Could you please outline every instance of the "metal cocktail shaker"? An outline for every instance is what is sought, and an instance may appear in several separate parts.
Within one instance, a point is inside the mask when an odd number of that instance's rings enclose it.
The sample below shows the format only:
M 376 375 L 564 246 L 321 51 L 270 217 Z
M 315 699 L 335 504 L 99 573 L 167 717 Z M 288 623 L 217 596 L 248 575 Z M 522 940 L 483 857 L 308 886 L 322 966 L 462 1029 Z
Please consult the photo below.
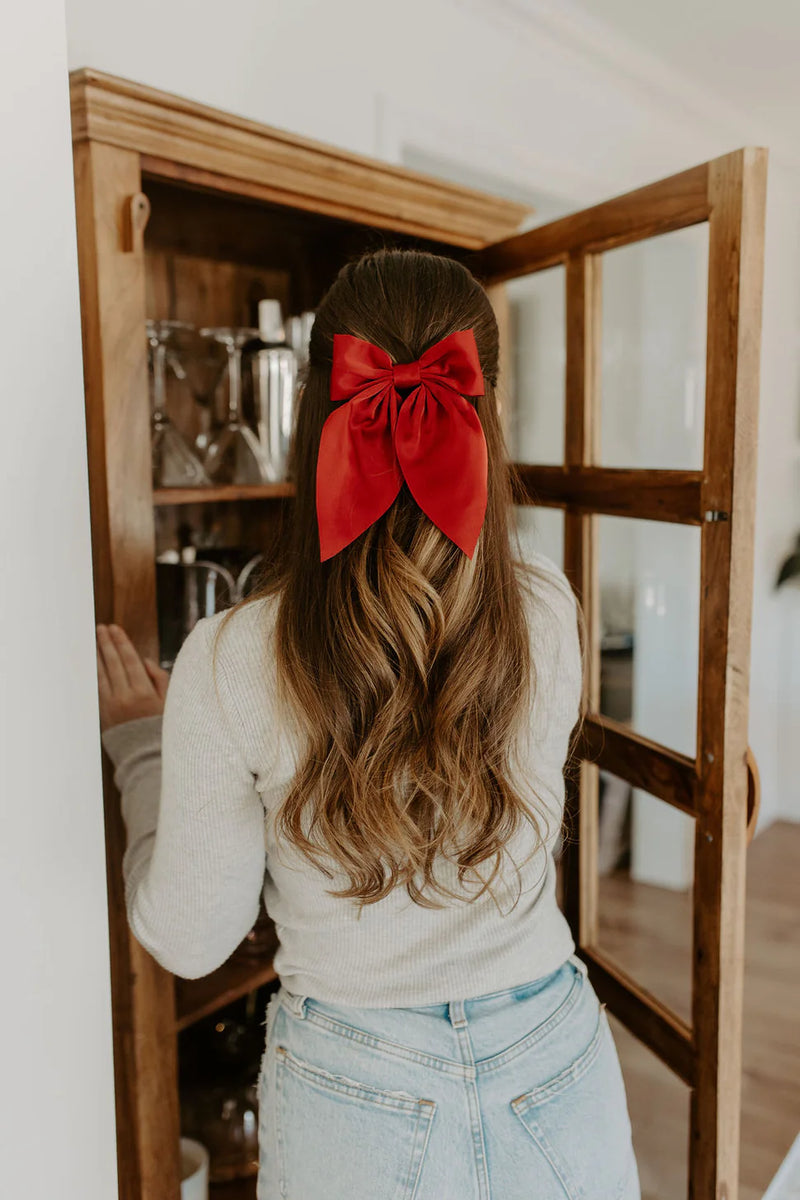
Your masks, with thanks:
M 298 366 L 297 356 L 287 343 L 279 301 L 267 299 L 259 301 L 259 338 L 248 344 L 246 351 L 253 401 L 255 426 L 270 480 L 278 483 L 286 478 L 289 447 L 292 433 Z

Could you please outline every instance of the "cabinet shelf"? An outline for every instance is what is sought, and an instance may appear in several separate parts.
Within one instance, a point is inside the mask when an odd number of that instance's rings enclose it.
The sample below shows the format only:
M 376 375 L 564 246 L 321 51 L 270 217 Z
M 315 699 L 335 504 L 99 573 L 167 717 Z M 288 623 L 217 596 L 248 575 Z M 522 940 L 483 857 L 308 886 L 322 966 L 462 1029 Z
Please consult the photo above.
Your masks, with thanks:
M 245 500 L 259 500 L 284 498 L 294 496 L 296 487 L 290 480 L 281 482 L 257 485 L 202 486 L 189 488 L 162 488 L 153 490 L 153 501 L 156 506 L 179 505 L 214 502 L 227 502 Z
M 211 974 L 195 981 L 176 979 L 176 1030 L 180 1031 L 261 986 L 277 979 L 272 959 L 252 961 L 234 956 Z

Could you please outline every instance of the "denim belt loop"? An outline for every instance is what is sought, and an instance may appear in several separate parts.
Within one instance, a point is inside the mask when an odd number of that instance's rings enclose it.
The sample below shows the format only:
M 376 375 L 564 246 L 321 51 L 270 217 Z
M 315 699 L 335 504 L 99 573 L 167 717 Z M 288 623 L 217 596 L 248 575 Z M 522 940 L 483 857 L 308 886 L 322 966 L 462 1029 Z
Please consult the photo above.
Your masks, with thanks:
M 465 1008 L 465 1000 L 454 1000 L 449 1002 L 448 1009 L 448 1015 L 453 1027 L 458 1029 L 466 1027 L 468 1023 Z
M 584 960 L 576 953 L 575 953 L 570 956 L 570 961 L 585 978 L 588 977 L 588 967 Z
M 302 1019 L 306 1018 L 306 1002 L 308 998 L 306 995 L 292 993 L 284 987 L 282 989 L 282 998 L 284 1003 L 294 1015 Z

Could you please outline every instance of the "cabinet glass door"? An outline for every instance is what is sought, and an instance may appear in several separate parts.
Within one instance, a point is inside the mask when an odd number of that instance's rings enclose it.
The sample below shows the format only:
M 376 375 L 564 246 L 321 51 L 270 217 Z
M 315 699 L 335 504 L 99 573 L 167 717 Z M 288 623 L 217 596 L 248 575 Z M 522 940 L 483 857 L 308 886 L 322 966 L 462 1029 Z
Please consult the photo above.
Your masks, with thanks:
M 584 607 L 587 641 L 586 714 L 567 781 L 567 801 L 576 838 L 565 848 L 565 908 L 599 996 L 618 1020 L 683 1081 L 689 1095 L 686 1184 L 688 1196 L 737 1198 L 738 1180 L 745 863 L 748 807 L 747 715 L 766 151 L 746 148 L 602 204 L 493 244 L 477 254 L 471 265 L 496 297 L 505 284 L 509 331 L 518 340 L 507 357 L 512 373 L 506 426 L 533 516 L 520 518 L 541 529 L 546 551 L 562 563 Z M 607 881 L 613 819 L 635 888 L 648 881 L 675 887 L 686 900 L 664 937 L 676 969 L 665 977 L 642 960 L 642 943 L 660 935 L 643 893 L 627 941 L 614 918 L 622 897 Z M 560 522 L 536 520 L 544 509 L 560 513 Z

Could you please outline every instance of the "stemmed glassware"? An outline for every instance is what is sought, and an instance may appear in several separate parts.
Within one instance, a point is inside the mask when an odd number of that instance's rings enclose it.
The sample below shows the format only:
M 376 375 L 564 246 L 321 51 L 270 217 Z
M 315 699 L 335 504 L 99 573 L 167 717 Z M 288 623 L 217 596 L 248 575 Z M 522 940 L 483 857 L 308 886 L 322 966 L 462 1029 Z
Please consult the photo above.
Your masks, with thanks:
M 176 336 L 176 344 L 171 364 L 178 375 L 187 385 L 198 408 L 200 427 L 194 441 L 195 450 L 202 460 L 207 452 L 219 422 L 215 417 L 215 398 L 217 389 L 225 370 L 227 359 L 225 348 L 215 338 L 201 335 L 192 325 Z
M 210 480 L 202 464 L 166 413 L 166 382 L 167 364 L 171 341 L 177 333 L 192 328 L 184 322 L 148 320 L 146 324 L 147 337 L 150 348 L 153 373 L 151 399 L 153 487 L 189 487 L 209 484 Z
M 211 439 L 204 460 L 205 470 L 213 482 L 223 484 L 259 484 L 269 482 L 270 477 L 258 439 L 242 417 L 241 404 L 241 351 L 244 344 L 258 334 L 256 329 L 229 327 L 210 327 L 199 330 L 201 337 L 212 339 L 226 348 L 228 357 L 228 414 L 226 423 Z

